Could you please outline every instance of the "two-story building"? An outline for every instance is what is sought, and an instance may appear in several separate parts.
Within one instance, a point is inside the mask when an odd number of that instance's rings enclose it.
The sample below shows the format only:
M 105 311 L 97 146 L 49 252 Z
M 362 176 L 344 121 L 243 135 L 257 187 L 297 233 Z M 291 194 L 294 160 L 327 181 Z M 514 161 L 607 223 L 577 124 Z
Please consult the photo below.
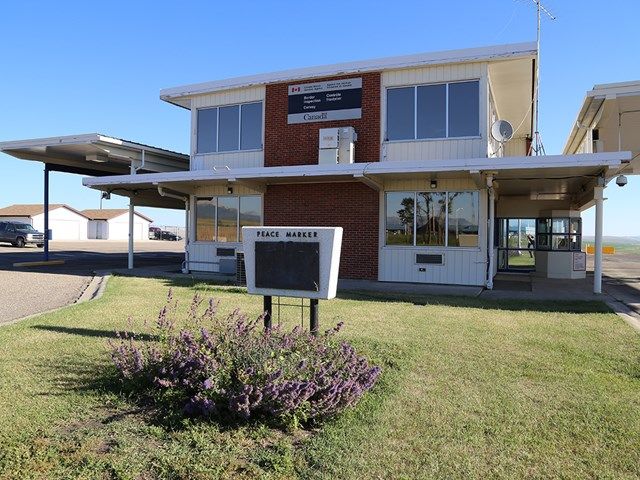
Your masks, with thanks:
M 227 79 L 162 90 L 160 99 L 191 111 L 189 171 L 166 171 L 86 178 L 83 183 L 92 188 L 131 196 L 132 203 L 151 193 L 185 202 L 187 233 L 185 271 L 232 272 L 241 247 L 242 226 L 341 226 L 344 230 L 340 278 L 487 286 L 491 288 L 497 270 L 525 270 L 556 278 L 581 278 L 586 274 L 581 251 L 581 210 L 595 201 L 610 177 L 630 160 L 629 151 L 548 156 L 531 154 L 531 139 L 535 131 L 536 43 L 525 43 L 368 60 Z M 497 120 L 509 121 L 512 131 L 491 134 Z

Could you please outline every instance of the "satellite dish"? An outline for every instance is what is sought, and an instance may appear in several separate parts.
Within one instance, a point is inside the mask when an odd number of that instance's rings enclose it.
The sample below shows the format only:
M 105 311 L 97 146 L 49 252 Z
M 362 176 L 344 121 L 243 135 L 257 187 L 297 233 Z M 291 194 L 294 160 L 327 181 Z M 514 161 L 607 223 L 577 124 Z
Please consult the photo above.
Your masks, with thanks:
M 491 133 L 493 138 L 500 143 L 504 143 L 508 141 L 512 138 L 513 134 L 513 127 L 508 121 L 504 120 L 498 120 L 493 123 L 491 129 Z

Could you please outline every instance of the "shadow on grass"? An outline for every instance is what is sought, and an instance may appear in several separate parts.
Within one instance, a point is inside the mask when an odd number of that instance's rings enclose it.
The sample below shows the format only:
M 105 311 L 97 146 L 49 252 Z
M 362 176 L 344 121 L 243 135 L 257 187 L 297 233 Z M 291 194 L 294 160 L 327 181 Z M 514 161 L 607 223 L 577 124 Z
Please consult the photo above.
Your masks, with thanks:
M 89 337 L 111 339 L 118 339 L 118 332 L 111 330 L 103 330 L 74 327 L 67 327 L 51 325 L 35 325 L 30 328 L 47 331 L 65 334 Z M 158 341 L 159 337 L 155 335 L 143 333 L 135 333 L 135 340 L 150 341 Z
M 391 292 L 357 291 L 339 291 L 336 298 L 346 300 L 382 302 L 405 302 L 420 306 L 434 305 L 467 308 L 476 308 L 490 310 L 523 311 L 572 313 L 611 313 L 612 309 L 602 301 L 562 300 L 493 299 L 464 296 L 417 294 Z M 247 294 L 246 288 L 230 283 L 221 283 L 217 281 L 182 277 L 176 278 L 156 277 L 167 287 L 182 287 L 213 294 L 214 292 Z

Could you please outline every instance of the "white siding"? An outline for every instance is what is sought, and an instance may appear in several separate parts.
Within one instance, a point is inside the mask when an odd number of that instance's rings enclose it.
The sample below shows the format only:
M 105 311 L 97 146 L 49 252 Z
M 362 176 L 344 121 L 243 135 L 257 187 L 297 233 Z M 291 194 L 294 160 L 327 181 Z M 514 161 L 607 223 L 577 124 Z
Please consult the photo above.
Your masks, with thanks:
M 263 145 L 264 143 L 264 114 L 265 86 L 258 86 L 249 88 L 225 91 L 193 97 L 192 101 L 191 140 L 191 170 L 208 170 L 214 167 L 247 168 L 264 166 L 264 149 L 240 152 L 228 152 L 201 154 L 196 154 L 197 138 L 197 109 L 211 107 L 260 101 L 263 101 Z
M 381 140 L 383 144 L 381 161 L 440 160 L 466 158 L 479 158 L 487 156 L 488 91 L 487 84 L 487 67 L 485 63 L 467 63 L 420 68 L 386 71 L 382 73 L 381 111 Z M 480 137 L 457 139 L 397 141 L 384 142 L 386 127 L 386 88 L 453 81 L 469 80 L 480 79 L 480 107 L 479 111 Z
M 49 227 L 52 231 L 52 240 L 87 240 L 88 221 L 87 218 L 74 212 L 74 211 L 61 207 L 49 211 Z M 33 216 L 33 227 L 40 231 L 44 232 L 44 213 Z
M 378 277 L 380 281 L 388 281 L 472 285 L 484 286 L 486 279 L 487 255 L 486 251 L 487 233 L 487 197 L 486 190 L 480 190 L 479 201 L 479 224 L 478 247 L 463 248 L 459 247 L 415 247 L 385 246 L 385 201 L 384 192 L 380 193 L 379 273 Z M 424 191 L 428 181 L 423 178 L 408 180 L 394 180 L 385 182 L 385 191 L 405 190 L 410 191 Z M 438 179 L 438 189 L 434 191 L 473 190 L 478 189 L 473 181 L 464 179 Z M 444 265 L 416 265 L 415 260 L 416 253 L 438 254 L 442 253 L 444 257 Z M 426 272 L 419 272 L 420 267 L 426 268 Z
M 128 220 L 128 213 L 123 213 L 123 214 L 108 221 L 108 233 L 107 238 L 110 240 L 128 240 L 129 225 Z M 134 215 L 134 240 L 140 241 L 141 240 L 148 240 L 149 225 L 149 221 L 137 215 Z

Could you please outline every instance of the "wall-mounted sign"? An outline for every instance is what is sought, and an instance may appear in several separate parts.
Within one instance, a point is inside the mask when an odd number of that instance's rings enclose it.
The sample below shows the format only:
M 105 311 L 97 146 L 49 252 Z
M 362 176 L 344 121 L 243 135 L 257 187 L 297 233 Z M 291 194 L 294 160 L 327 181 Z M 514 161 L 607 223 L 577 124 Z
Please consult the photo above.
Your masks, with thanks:
M 243 227 L 242 229 L 247 288 L 250 294 L 318 299 L 331 299 L 336 295 L 342 235 L 342 227 Z
M 356 119 L 361 118 L 362 78 L 337 80 L 305 84 L 292 85 L 288 86 L 288 123 L 293 124 L 335 120 Z
M 573 271 L 586 271 L 586 263 L 587 257 L 585 252 L 573 252 Z

